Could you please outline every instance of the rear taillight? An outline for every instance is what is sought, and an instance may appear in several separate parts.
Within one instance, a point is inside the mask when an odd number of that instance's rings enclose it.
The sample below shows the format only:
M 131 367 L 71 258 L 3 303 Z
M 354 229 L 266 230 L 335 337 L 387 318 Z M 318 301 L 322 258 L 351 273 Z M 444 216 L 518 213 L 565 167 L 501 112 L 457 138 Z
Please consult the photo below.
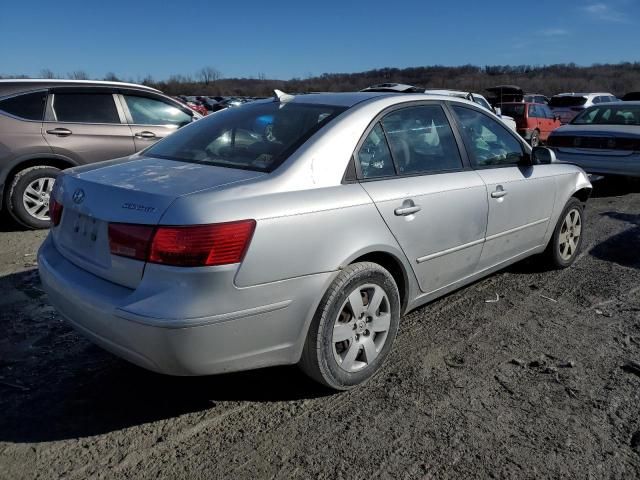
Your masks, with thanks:
M 63 210 L 63 206 L 52 197 L 51 197 L 49 201 L 49 213 L 50 219 L 52 226 L 56 226 L 60 223 L 62 215 Z
M 247 249 L 255 227 L 255 220 L 245 220 L 241 221 L 217 224 L 181 227 L 159 227 L 154 237 L 149 255 L 149 262 L 180 266 L 211 266 L 237 263 L 241 261 Z
M 148 255 L 149 247 L 154 231 L 154 226 L 112 223 L 108 227 L 109 242 L 111 254 L 146 261 Z
M 109 224 L 109 241 L 112 254 L 165 265 L 192 267 L 199 266 L 212 266 L 238 263 L 242 260 L 250 242 L 256 224 L 255 220 L 244 220 L 240 221 L 207 225 L 159 227 L 124 224 Z

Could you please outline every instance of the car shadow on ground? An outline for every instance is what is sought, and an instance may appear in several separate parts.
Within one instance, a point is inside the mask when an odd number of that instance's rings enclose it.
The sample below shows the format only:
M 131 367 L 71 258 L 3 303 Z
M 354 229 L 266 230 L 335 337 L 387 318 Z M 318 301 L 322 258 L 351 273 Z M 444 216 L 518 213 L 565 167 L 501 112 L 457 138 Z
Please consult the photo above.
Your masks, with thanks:
M 634 225 L 611 237 L 600 243 L 590 250 L 590 254 L 599 259 L 610 262 L 613 262 L 626 267 L 640 269 L 640 214 L 634 214 L 615 212 L 610 211 L 600 214 L 631 225 Z
M 0 442 L 44 442 L 90 436 L 209 409 L 228 409 L 228 402 L 258 402 L 299 401 L 331 395 L 330 391 L 313 382 L 294 366 L 288 366 L 205 377 L 174 377 L 153 373 L 125 362 L 95 346 L 73 331 L 48 304 L 36 273 L 32 271 L 0 277 L 0 290 L 17 299 L 0 304 Z
M 640 193 L 640 179 L 635 179 L 613 176 L 615 177 L 607 177 L 597 180 L 592 183 L 593 187 L 592 198 L 598 198 L 627 195 L 634 193 Z

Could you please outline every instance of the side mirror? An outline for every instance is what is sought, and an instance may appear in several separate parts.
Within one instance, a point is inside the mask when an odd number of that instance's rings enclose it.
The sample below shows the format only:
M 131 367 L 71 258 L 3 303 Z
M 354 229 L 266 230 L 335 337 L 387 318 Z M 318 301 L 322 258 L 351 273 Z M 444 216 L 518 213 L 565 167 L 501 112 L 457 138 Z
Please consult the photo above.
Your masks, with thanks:
M 561 119 L 559 115 L 554 115 L 554 120 L 556 121 L 560 121 Z
M 533 161 L 533 164 L 548 164 L 557 163 L 557 158 L 554 151 L 548 148 L 544 147 L 534 147 L 531 154 L 531 157 Z

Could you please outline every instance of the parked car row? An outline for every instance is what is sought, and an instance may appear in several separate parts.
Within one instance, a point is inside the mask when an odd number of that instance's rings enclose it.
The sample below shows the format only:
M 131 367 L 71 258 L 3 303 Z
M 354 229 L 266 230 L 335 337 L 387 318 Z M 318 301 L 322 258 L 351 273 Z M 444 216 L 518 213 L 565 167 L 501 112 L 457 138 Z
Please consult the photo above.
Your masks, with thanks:
M 258 97 L 253 97 L 233 96 L 229 97 L 221 96 L 190 96 L 180 95 L 174 98 L 184 103 L 191 108 L 202 115 L 205 116 L 210 113 L 222 110 L 231 107 L 239 106 L 261 98 Z

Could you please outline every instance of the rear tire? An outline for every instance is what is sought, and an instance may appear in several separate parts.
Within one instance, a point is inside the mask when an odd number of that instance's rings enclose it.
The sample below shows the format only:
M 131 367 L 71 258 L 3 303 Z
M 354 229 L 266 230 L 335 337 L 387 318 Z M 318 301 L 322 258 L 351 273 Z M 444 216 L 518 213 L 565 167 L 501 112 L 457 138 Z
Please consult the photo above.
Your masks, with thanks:
M 584 204 L 573 196 L 567 203 L 560 216 L 544 255 L 552 267 L 560 269 L 569 267 L 576 259 L 582 245 L 584 220 Z
M 25 169 L 17 173 L 13 178 L 6 199 L 6 206 L 9 213 L 19 224 L 30 229 L 43 229 L 49 227 L 50 221 L 48 216 L 50 195 L 53 184 L 61 170 L 50 166 L 33 166 Z
M 299 366 L 308 376 L 327 387 L 337 390 L 347 390 L 367 381 L 377 373 L 390 351 L 398 330 L 400 314 L 400 299 L 397 286 L 391 274 L 379 265 L 369 262 L 363 262 L 350 265 L 340 272 L 325 294 L 319 305 L 309 329 Z

